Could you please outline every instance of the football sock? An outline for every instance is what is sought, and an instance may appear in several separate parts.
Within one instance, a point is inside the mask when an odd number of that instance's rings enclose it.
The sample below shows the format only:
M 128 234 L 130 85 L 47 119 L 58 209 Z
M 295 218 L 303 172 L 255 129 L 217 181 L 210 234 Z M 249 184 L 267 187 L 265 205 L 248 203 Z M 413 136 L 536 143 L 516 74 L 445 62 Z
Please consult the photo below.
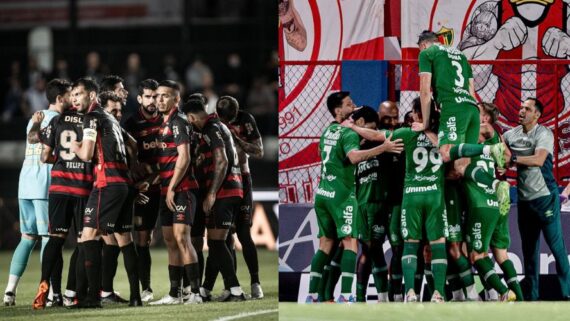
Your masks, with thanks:
M 189 284 L 191 288 L 192 293 L 199 293 L 200 281 L 199 271 L 199 267 L 198 263 L 193 263 L 185 265 L 184 264 L 185 274 L 186 274 L 188 279 L 189 279 Z
M 494 188 L 494 183 L 496 180 L 495 178 L 481 167 L 477 166 L 473 161 L 465 168 L 464 178 L 469 179 L 477 183 L 480 183 L 490 188 Z
M 15 292 L 19 279 L 23 274 L 28 262 L 31 253 L 35 245 L 36 241 L 21 237 L 20 241 L 13 254 L 11 263 L 10 268 L 10 279 L 5 291 L 6 292 Z
M 53 292 L 55 294 L 60 294 L 62 293 L 61 288 L 63 264 L 63 256 L 61 251 L 60 251 L 54 266 L 51 274 L 50 281 L 51 286 L 50 288 Z
M 343 247 L 337 245 L 334 249 L 336 249 L 334 254 L 331 259 L 330 264 L 331 268 L 329 277 L 327 280 L 326 285 L 325 296 L 325 300 L 329 301 L 330 300 L 334 300 L 334 291 L 337 283 L 341 275 L 341 262 L 344 249 Z
M 237 272 L 237 260 L 235 246 L 234 238 L 232 233 L 228 233 L 228 237 L 226 239 L 226 246 L 228 249 L 231 255 L 234 271 L 235 272 Z
M 209 253 L 205 267 L 205 271 L 203 284 L 202 286 L 206 289 L 211 290 L 209 291 L 213 290 L 218 273 L 218 265 L 219 265 L 217 256 L 210 250 L 209 249 Z
M 509 288 L 515 293 L 517 297 L 517 301 L 523 301 L 523 296 L 521 287 L 517 277 L 517 274 L 512 261 L 508 259 L 503 262 L 500 266 L 504 273 L 504 277 L 506 281 Z
M 176 298 L 180 296 L 180 292 L 181 280 L 182 276 L 180 267 L 178 266 L 169 265 L 168 267 L 170 284 L 170 288 L 169 295 Z
M 120 248 L 120 249 L 123 254 L 124 263 L 128 278 L 130 291 L 130 298 L 136 298 L 140 297 L 139 279 L 137 263 L 138 259 L 134 244 L 132 242 L 127 245 Z
M 457 299 L 457 295 L 458 291 L 463 291 L 463 285 L 457 271 L 457 266 L 453 260 L 453 259 L 449 258 L 448 261 L 447 277 L 446 278 L 449 286 L 449 290 L 452 292 L 454 300 L 455 299 Z
M 427 262 L 425 263 L 424 264 L 424 274 L 426 278 L 427 288 L 428 289 L 430 298 L 433 293 L 434 289 L 434 281 L 432 269 L 431 262 Z
M 44 257 L 42 260 L 41 277 L 41 281 L 49 281 L 58 259 L 60 259 L 62 254 L 62 248 L 65 242 L 64 238 L 57 237 L 51 236 L 48 242 L 43 253 Z
M 226 288 L 239 287 L 239 282 L 237 278 L 236 273 L 233 266 L 232 267 L 233 262 L 231 254 L 224 241 L 220 240 L 212 240 L 208 239 L 208 246 L 211 250 L 213 255 L 218 256 L 218 268 L 222 275 Z
M 67 281 L 66 290 L 75 291 L 76 291 L 76 264 L 78 256 L 79 249 L 78 246 L 76 246 L 70 258 L 69 265 Z
M 493 263 L 489 257 L 485 257 L 476 261 L 474 265 L 479 273 L 480 277 L 488 283 L 490 287 L 496 290 L 501 295 L 507 292 L 508 288 L 502 283 L 499 277 L 495 272 L 493 267 Z
M 322 273 L 325 265 L 329 257 L 326 253 L 319 249 L 315 254 L 312 259 L 310 271 L 309 294 L 314 294 L 318 292 L 319 284 L 322 278 Z
M 356 263 L 356 274 L 357 278 L 356 287 L 356 302 L 366 302 L 366 294 L 368 285 L 368 281 L 371 273 L 372 267 L 372 262 L 368 257 L 364 261 L 361 256 Z
M 43 259 L 43 253 L 46 246 L 49 240 L 50 236 L 42 236 L 41 239 L 40 259 L 40 264 Z
M 490 149 L 488 145 L 478 144 L 471 144 L 464 143 L 452 146 L 450 150 L 450 160 L 454 160 L 465 157 L 470 157 L 477 156 L 483 154 L 488 155 Z M 485 149 L 486 145 L 488 147 Z
M 354 276 L 356 267 L 356 252 L 349 250 L 344 249 L 341 262 L 341 294 L 346 295 L 350 295 L 352 292 L 352 285 L 354 280 Z
M 77 244 L 78 251 L 76 263 L 76 287 L 75 292 L 76 290 L 78 300 L 80 301 L 85 298 L 87 289 L 87 279 L 85 267 L 85 248 L 82 242 Z
M 325 301 L 326 293 L 326 285 L 328 281 L 328 278 L 330 278 L 331 269 L 330 262 L 324 266 L 321 279 L 318 285 L 318 296 L 320 300 L 321 301 Z
M 395 294 L 402 294 L 402 250 L 403 252 L 402 246 L 398 245 L 392 247 L 392 256 L 390 264 L 390 283 L 391 291 Z
M 88 290 L 87 294 L 90 299 L 98 299 L 99 291 L 101 288 L 101 243 L 96 240 L 91 240 L 83 242 L 85 250 L 85 269 L 87 277 L 88 283 Z
M 184 289 L 190 285 L 190 281 L 187 275 L 188 274 L 183 271 L 182 274 L 182 286 Z
M 402 257 L 401 259 L 402 263 L 402 268 L 404 277 L 405 293 L 407 294 L 410 289 L 413 289 L 414 286 L 415 274 L 417 267 L 417 255 L 419 246 L 419 242 L 404 242 L 404 247 Z
M 118 256 L 121 250 L 119 246 L 103 244 L 102 265 L 102 290 L 106 292 L 113 292 L 113 282 L 116 272 L 118 264 Z
M 434 281 L 434 288 L 440 294 L 445 297 L 445 284 L 447 265 L 447 258 L 446 247 L 445 243 L 432 243 L 431 246 L 432 254 L 431 267 L 433 275 Z
M 384 254 L 382 244 L 376 244 L 373 240 L 372 242 L 369 255 L 372 262 L 372 273 L 376 289 L 378 293 L 384 293 L 388 291 L 388 278 L 387 280 L 388 270 Z
M 421 288 L 423 281 L 424 266 L 425 266 L 423 254 L 423 249 L 424 245 L 423 244 L 419 247 L 417 256 L 417 263 L 416 272 L 414 278 L 414 290 L 419 296 L 421 289 Z
M 138 259 L 138 270 L 141 286 L 143 290 L 148 290 L 152 291 L 151 287 L 150 276 L 152 260 L 150 254 L 150 250 L 149 246 L 136 246 L 137 255 Z
M 453 261 L 453 264 L 457 267 L 457 271 L 464 288 L 466 289 L 467 298 L 471 300 L 478 300 L 479 296 L 475 286 L 475 282 L 473 272 L 472 274 L 472 269 L 471 265 L 468 260 L 465 256 L 461 255 L 458 259 Z
M 250 274 L 251 284 L 260 283 L 259 276 L 259 267 L 257 251 L 256 247 L 251 236 L 251 232 L 250 228 L 248 224 L 243 224 L 238 228 L 237 233 L 238 239 L 242 246 L 243 257 L 248 268 Z

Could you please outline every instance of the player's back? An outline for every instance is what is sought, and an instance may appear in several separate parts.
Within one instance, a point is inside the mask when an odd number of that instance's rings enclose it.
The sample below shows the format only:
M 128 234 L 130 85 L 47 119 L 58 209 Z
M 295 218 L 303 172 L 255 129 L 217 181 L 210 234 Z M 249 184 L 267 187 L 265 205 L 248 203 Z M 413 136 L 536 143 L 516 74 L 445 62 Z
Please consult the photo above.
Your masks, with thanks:
M 33 144 L 26 142 L 25 156 L 21 171 L 20 170 L 18 197 L 20 199 L 48 199 L 48 189 L 51 182 L 51 177 L 50 173 L 52 168 L 52 164 L 43 164 L 40 159 L 43 150 L 43 146 L 41 143 Z M 60 114 L 55 111 L 49 110 L 43 110 L 44 118 L 39 128 L 45 128 L 53 118 Z M 26 133 L 30 132 L 32 125 L 31 118 L 27 126 Z
M 119 123 L 113 116 L 98 106 L 85 115 L 84 126 L 93 129 L 97 131 L 97 136 L 93 158 L 96 162 L 95 171 L 96 186 L 101 187 L 118 184 L 121 185 L 130 184 L 130 179 L 125 145 L 123 137 L 123 133 Z
M 471 67 L 463 53 L 457 49 L 453 47 L 444 46 L 440 44 L 435 44 L 430 47 L 422 51 L 419 56 L 420 73 L 427 72 L 432 74 L 432 84 L 434 99 L 439 103 L 468 103 L 476 105 L 476 102 L 469 92 L 469 79 L 473 78 Z
M 360 149 L 359 142 L 360 140 L 358 134 L 349 128 L 343 127 L 339 123 L 334 123 L 326 128 L 320 139 L 320 150 L 322 163 L 321 172 L 321 178 L 319 184 L 319 189 L 347 191 L 355 189 L 355 166 L 346 160 L 350 151 Z
M 68 109 L 58 116 L 54 117 L 48 126 L 42 130 L 40 137 L 42 142 L 52 148 L 56 159 L 51 172 L 51 184 L 48 193 L 52 193 L 83 197 L 88 196 L 91 190 L 93 181 L 93 167 L 91 163 L 82 161 L 76 154 L 71 151 L 72 142 L 82 140 L 83 132 L 83 115 L 72 109 Z

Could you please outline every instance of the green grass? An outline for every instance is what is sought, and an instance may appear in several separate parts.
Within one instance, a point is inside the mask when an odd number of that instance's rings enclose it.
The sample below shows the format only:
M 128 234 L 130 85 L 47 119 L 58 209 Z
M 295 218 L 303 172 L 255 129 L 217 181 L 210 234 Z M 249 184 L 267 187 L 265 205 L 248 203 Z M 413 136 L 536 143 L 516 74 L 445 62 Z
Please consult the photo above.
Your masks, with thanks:
M 405 304 L 401 303 L 363 304 L 335 304 L 331 303 L 315 304 L 279 303 L 279 320 L 284 321 L 299 321 L 322 320 L 330 321 L 343 320 L 375 321 L 382 320 L 399 320 L 422 321 L 430 320 L 447 321 L 496 321 L 500 320 L 519 321 L 527 320 L 548 321 L 570 320 L 570 304 L 566 302 L 537 302 L 507 303 L 485 303 L 471 302 L 469 303 L 453 303 L 435 304 L 425 303 Z
M 12 307 L 0 306 L 0 320 L 76 320 L 81 319 L 113 321 L 118 320 L 159 320 L 163 321 L 182 320 L 212 320 L 224 317 L 237 315 L 241 313 L 253 313 L 265 310 L 276 310 L 278 306 L 277 251 L 258 250 L 260 266 L 260 278 L 265 296 L 263 300 L 250 300 L 238 303 L 206 303 L 201 305 L 151 306 L 145 306 L 141 308 L 130 308 L 125 305 L 105 305 L 103 309 L 91 310 L 68 310 L 64 308 L 47 308 L 41 311 L 35 311 L 30 308 L 38 285 L 40 274 L 39 251 L 35 251 L 30 258 L 29 264 L 18 287 L 16 306 Z M 169 288 L 167 265 L 167 253 L 165 249 L 152 249 L 151 254 L 153 262 L 152 267 L 151 285 L 154 291 L 155 301 L 168 292 Z M 115 290 L 121 293 L 124 298 L 129 296 L 128 282 L 121 255 L 119 259 L 119 265 L 114 283 Z M 12 252 L 0 252 L 0 288 L 2 295 L 6 285 Z M 250 293 L 250 279 L 242 254 L 238 251 L 238 277 L 245 292 Z M 243 317 L 242 320 L 278 320 L 278 313 L 274 311 L 265 314 Z M 65 252 L 62 288 L 65 288 L 67 278 L 68 262 L 71 252 Z M 219 275 L 213 294 L 218 295 L 221 291 L 224 283 Z

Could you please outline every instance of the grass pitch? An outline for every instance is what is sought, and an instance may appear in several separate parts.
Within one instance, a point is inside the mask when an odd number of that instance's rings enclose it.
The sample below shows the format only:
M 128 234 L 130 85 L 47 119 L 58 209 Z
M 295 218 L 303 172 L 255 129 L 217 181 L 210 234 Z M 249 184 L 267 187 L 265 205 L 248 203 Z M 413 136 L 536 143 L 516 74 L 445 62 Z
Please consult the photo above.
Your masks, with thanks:
M 497 321 L 501 320 L 518 321 L 528 320 L 545 321 L 565 321 L 570 320 L 570 302 L 532 302 L 510 303 L 488 303 L 470 302 L 468 303 L 446 303 L 442 304 L 420 303 L 407 304 L 399 303 L 337 304 L 331 303 L 313 304 L 279 303 L 279 320 L 284 321 L 300 321 L 323 320 L 329 321 L 354 320 L 370 321 L 387 320 L 398 320 L 421 321 L 427 320 L 450 321 Z
M 252 300 L 236 303 L 205 303 L 200 305 L 150 306 L 146 305 L 141 308 L 130 308 L 126 305 L 104 305 L 103 309 L 89 310 L 68 310 L 64 308 L 47 308 L 41 311 L 32 310 L 31 305 L 39 283 L 40 273 L 39 251 L 35 250 L 30 258 L 28 266 L 19 284 L 16 300 L 16 306 L 10 307 L 0 306 L 0 320 L 40 320 L 44 321 L 57 320 L 76 320 L 80 319 L 113 321 L 118 320 L 160 320 L 164 321 L 183 320 L 197 320 L 201 321 L 212 320 L 278 320 L 277 308 L 278 304 L 277 252 L 258 249 L 260 277 L 265 296 L 263 300 Z M 151 249 L 152 265 L 151 285 L 153 289 L 156 301 L 168 292 L 169 286 L 166 249 Z M 120 292 L 123 297 L 128 298 L 129 294 L 128 281 L 123 263 L 122 255 L 120 255 L 118 268 L 114 283 L 114 290 Z M 0 252 L 0 289 L 2 297 L 7 282 L 12 252 Z M 238 251 L 238 277 L 245 292 L 250 293 L 250 278 L 242 253 Z M 62 288 L 65 289 L 69 259 L 71 252 L 67 251 L 64 255 L 64 264 Z M 217 295 L 221 292 L 223 285 L 220 275 L 212 294 Z

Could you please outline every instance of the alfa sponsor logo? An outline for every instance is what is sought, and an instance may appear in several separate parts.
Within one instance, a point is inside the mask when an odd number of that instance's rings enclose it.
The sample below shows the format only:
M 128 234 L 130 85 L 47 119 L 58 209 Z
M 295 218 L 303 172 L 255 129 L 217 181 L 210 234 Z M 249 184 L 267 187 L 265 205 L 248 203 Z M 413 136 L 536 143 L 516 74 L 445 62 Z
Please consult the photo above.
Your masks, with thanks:
M 406 239 L 409 233 L 407 228 L 406 217 L 406 211 L 407 210 L 403 209 L 401 211 L 401 229 L 402 237 Z
M 457 139 L 457 133 L 456 118 L 454 117 L 450 117 L 447 121 L 447 126 L 449 131 L 448 136 L 448 138 L 452 141 L 458 140 Z
M 343 214 L 343 218 L 345 222 L 345 224 L 352 225 L 353 219 L 353 206 L 349 205 L 344 209 Z
M 481 228 L 481 224 L 480 222 L 476 222 L 473 227 L 472 229 L 473 243 L 473 248 L 476 250 L 481 250 L 482 248 L 482 241 Z

